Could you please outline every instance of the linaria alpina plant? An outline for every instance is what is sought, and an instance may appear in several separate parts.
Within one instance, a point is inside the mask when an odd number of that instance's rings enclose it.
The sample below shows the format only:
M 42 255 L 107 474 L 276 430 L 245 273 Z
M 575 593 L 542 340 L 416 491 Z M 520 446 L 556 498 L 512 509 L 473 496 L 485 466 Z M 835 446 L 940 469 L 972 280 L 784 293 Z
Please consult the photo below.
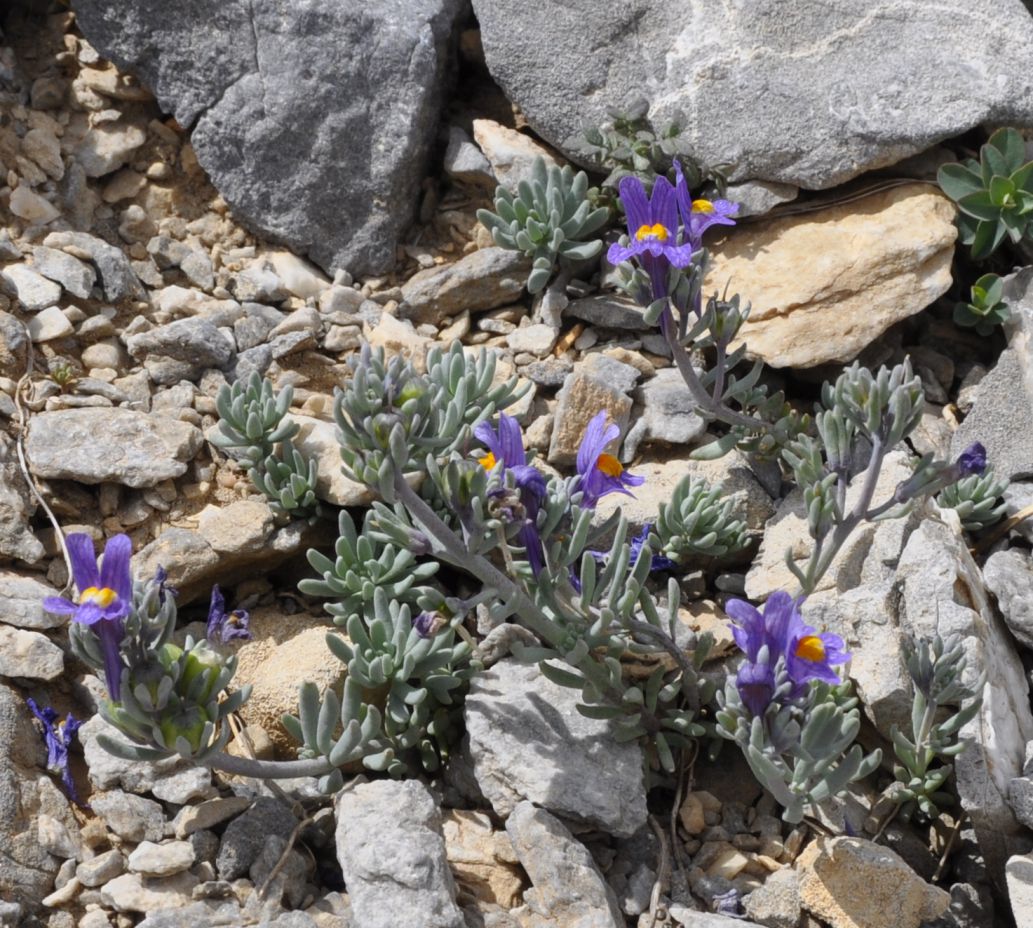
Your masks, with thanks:
M 226 717 L 248 697 L 229 688 L 236 663 L 229 646 L 247 632 L 247 620 L 212 595 L 208 640 L 171 645 L 177 606 L 163 576 L 131 585 L 127 538 L 99 570 L 85 542 L 76 542 L 80 601 L 60 605 L 79 619 L 71 626 L 75 652 L 106 675 L 109 698 L 100 711 L 133 743 L 102 741 L 121 756 L 149 759 L 179 754 L 227 771 L 262 777 L 319 776 L 326 791 L 341 788 L 343 767 L 360 765 L 396 776 L 437 769 L 448 756 L 465 687 L 482 666 L 467 620 L 479 608 L 493 625 L 516 622 L 534 637 L 512 645 L 515 657 L 537 663 L 548 680 L 578 690 L 583 715 L 609 720 L 618 739 L 641 741 L 651 769 L 663 777 L 678 771 L 680 752 L 707 735 L 732 739 L 793 822 L 874 769 L 880 758 L 854 745 L 860 716 L 844 672 L 850 657 L 838 636 L 806 625 L 799 609 L 859 524 L 896 515 L 986 466 L 975 447 L 950 464 L 928 458 L 885 500 L 873 498 L 886 456 L 914 430 L 924 405 L 922 386 L 907 362 L 873 373 L 855 364 L 824 389 L 814 411 L 802 412 L 766 389 L 760 361 L 743 372 L 742 328 L 750 311 L 737 294 L 702 298 L 708 229 L 734 225 L 735 204 L 692 196 L 680 164 L 673 161 L 674 180 L 658 174 L 649 193 L 636 175 L 619 180 L 628 232 L 607 251 L 648 324 L 657 326 L 700 414 L 720 435 L 699 454 L 713 457 L 735 448 L 784 468 L 802 490 L 813 548 L 804 568 L 790 564 L 800 589 L 772 591 L 762 610 L 736 599 L 727 604 L 745 660 L 721 682 L 701 672 L 711 642 L 681 624 L 679 577 L 696 557 L 717 557 L 743 547 L 746 528 L 732 506 L 697 478 L 685 478 L 652 524 L 634 533 L 620 511 L 603 521 L 596 508 L 609 493 L 633 496 L 645 481 L 616 457 L 620 429 L 603 410 L 591 410 L 571 474 L 547 473 L 526 450 L 519 423 L 505 412 L 522 394 L 515 377 L 497 383 L 494 354 L 433 349 L 422 366 L 366 345 L 352 357 L 334 405 L 344 474 L 367 487 L 374 499 L 362 522 L 315 501 L 315 468 L 291 441 L 290 396 L 258 378 L 220 391 L 218 443 L 245 461 L 253 482 L 285 518 L 312 520 L 336 514 L 339 536 L 333 555 L 308 553 L 318 577 L 302 581 L 301 591 L 323 599 L 338 628 L 327 635 L 328 650 L 347 667 L 340 690 L 301 682 L 298 711 L 283 722 L 301 747 L 297 762 L 260 761 L 228 756 Z M 535 284 L 544 287 L 557 258 L 589 258 L 576 236 L 603 224 L 586 206 L 582 181 L 538 170 L 539 183 L 504 201 L 512 215 L 487 219 L 499 236 L 536 255 Z M 643 681 L 625 673 L 625 657 L 648 658 L 655 666 Z

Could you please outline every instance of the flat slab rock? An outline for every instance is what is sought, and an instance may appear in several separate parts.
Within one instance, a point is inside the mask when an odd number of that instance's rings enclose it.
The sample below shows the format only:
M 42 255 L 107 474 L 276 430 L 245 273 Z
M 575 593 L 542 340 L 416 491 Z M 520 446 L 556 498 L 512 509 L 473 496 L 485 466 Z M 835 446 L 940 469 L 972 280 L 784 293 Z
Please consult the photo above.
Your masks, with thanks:
M 580 693 L 548 681 L 534 665 L 506 659 L 473 679 L 464 712 L 474 777 L 499 816 L 508 816 L 519 802 L 526 799 L 559 816 L 624 837 L 634 834 L 647 818 L 641 747 L 635 742 L 617 743 L 607 721 L 585 718 L 576 708 Z
M 76 4 L 77 23 L 92 45 L 105 57 L 134 73 L 154 94 L 162 108 L 190 131 L 198 161 L 239 220 L 265 237 L 306 253 L 326 269 L 343 267 L 355 274 L 379 273 L 393 265 L 398 237 L 413 215 L 439 111 L 449 39 L 462 4 L 457 0 L 398 0 L 389 4 L 328 4 L 319 0 L 228 0 L 214 7 L 206 0 L 188 0 L 170 5 L 162 0 L 138 0 L 114 6 L 105 0 L 82 0 Z
M 704 284 L 704 293 L 738 292 L 753 307 L 741 333 L 749 355 L 776 367 L 804 368 L 832 362 L 848 362 L 890 326 L 924 309 L 949 288 L 956 235 L 953 204 L 929 186 L 914 184 L 876 193 L 857 201 L 737 228 L 713 248 L 713 265 Z
M 1033 20 L 1020 0 L 947 0 L 933 4 L 917 0 L 804 0 L 777 5 L 765 0 L 640 0 L 634 4 L 572 3 L 568 0 L 516 3 L 506 0 L 473 0 L 490 73 L 540 136 L 574 159 L 585 159 L 584 129 L 607 121 L 606 107 L 622 107 L 638 95 L 652 101 L 654 122 L 662 127 L 675 117 L 683 129 L 681 144 L 704 164 L 733 163 L 732 180 L 758 179 L 817 189 L 830 187 L 872 169 L 892 164 L 983 123 L 1027 125 L 1033 120 L 1033 77 L 1027 65 L 1033 52 Z
M 32 473 L 38 477 L 73 480 L 88 484 L 111 482 L 135 488 L 150 487 L 168 479 L 181 476 L 203 443 L 203 434 L 195 426 L 164 416 L 156 416 L 122 408 L 93 407 L 38 413 L 30 422 L 26 444 L 26 452 Z
M 465 928 L 465 919 L 455 900 L 457 890 L 447 861 L 440 808 L 427 787 L 416 780 L 367 782 L 340 793 L 336 802 L 337 827 L 336 842 L 338 857 L 349 893 L 356 928 L 397 928 L 402 925 L 426 928 Z

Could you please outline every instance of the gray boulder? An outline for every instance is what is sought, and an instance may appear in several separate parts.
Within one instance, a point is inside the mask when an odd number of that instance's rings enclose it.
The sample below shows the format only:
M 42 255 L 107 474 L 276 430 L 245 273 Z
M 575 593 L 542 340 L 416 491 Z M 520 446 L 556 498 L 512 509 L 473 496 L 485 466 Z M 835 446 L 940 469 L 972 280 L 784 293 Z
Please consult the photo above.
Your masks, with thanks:
M 438 804 L 426 786 L 414 779 L 400 782 L 384 780 L 360 784 L 339 794 L 336 805 L 337 824 L 336 845 L 357 928 L 393 928 L 402 924 L 427 928 L 462 928 L 467 923 L 456 903 L 456 887 L 449 867 Z
M 935 4 L 912 0 L 873 4 L 864 0 L 806 0 L 779 5 L 766 0 L 646 0 L 620 5 L 560 0 L 518 4 L 505 0 L 474 0 L 488 68 L 538 134 L 573 158 L 585 160 L 584 129 L 606 121 L 606 106 L 623 106 L 636 97 L 647 97 L 661 126 L 680 113 L 684 147 L 706 164 L 734 163 L 733 178 L 775 181 L 816 189 L 830 187 L 870 169 L 892 164 L 982 123 L 1029 124 L 1033 119 L 1033 80 L 1027 64 L 1033 51 L 1033 21 L 1020 0 L 950 0 Z
M 524 799 L 567 819 L 627 838 L 645 823 L 647 815 L 641 747 L 635 742 L 616 742 L 611 722 L 585 717 L 575 709 L 581 694 L 547 680 L 535 666 L 506 659 L 473 679 L 465 707 L 465 720 L 474 774 L 479 787 L 499 815 L 506 816 Z
M 233 347 L 214 324 L 200 317 L 188 317 L 130 337 L 126 341 L 126 348 L 135 359 L 142 360 L 152 380 L 160 384 L 174 384 L 182 380 L 197 380 L 207 368 L 225 368 L 234 356 Z
M 204 441 L 201 431 L 188 423 L 166 417 L 119 408 L 92 407 L 44 412 L 35 416 L 30 424 L 26 446 L 30 469 L 37 477 L 74 480 L 90 484 L 112 482 L 136 488 L 151 487 L 165 480 L 181 476 Z
M 344 267 L 356 274 L 378 273 L 392 266 L 399 235 L 414 213 L 429 147 L 435 136 L 448 43 L 461 3 L 457 0 L 397 0 L 376 4 L 328 4 L 315 0 L 228 0 L 214 6 L 207 0 L 187 0 L 171 5 L 160 0 L 137 0 L 121 5 L 105 0 L 75 0 L 78 25 L 97 51 L 135 74 L 182 126 L 192 128 L 191 141 L 199 162 L 240 221 L 265 237 L 306 253 L 326 269 Z
M 569 830 L 555 817 L 526 801 L 517 806 L 507 820 L 506 827 L 519 860 L 531 879 L 533 887 L 525 893 L 525 902 L 532 913 L 547 924 L 562 925 L 566 928 L 623 928 L 625 923 L 615 895 L 586 847 L 576 840 Z

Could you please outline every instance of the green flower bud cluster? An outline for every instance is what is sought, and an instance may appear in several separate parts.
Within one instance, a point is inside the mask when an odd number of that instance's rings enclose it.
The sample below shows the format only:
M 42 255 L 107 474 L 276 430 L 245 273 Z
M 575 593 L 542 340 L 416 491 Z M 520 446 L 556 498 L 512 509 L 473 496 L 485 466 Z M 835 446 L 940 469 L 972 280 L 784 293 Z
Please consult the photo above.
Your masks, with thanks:
M 545 288 L 557 264 L 585 261 L 597 256 L 602 251 L 602 240 L 588 238 L 604 226 L 611 215 L 607 208 L 594 208 L 588 198 L 588 178 L 584 172 L 575 173 L 569 166 L 548 165 L 540 155 L 534 161 L 530 180 L 520 180 L 515 196 L 502 185 L 495 190 L 494 211 L 478 210 L 477 217 L 491 234 L 497 246 L 521 252 L 533 259 L 527 286 L 530 293 L 537 293 Z
M 240 708 L 250 695 L 250 687 L 228 694 L 237 663 L 235 656 L 224 656 L 213 649 L 206 640 L 195 641 L 188 636 L 182 648 L 170 642 L 178 618 L 174 597 L 164 592 L 159 582 L 135 583 L 133 608 L 124 621 L 125 633 L 120 650 L 127 666 L 123 668 L 119 703 L 107 700 L 100 704 L 101 716 L 131 740 L 131 744 L 101 734 L 98 739 L 102 747 L 116 756 L 132 760 L 156 760 L 175 755 L 200 761 L 224 748 L 231 734 L 225 722 L 228 715 Z M 97 639 L 89 627 L 74 623 L 70 628 L 71 647 L 76 656 L 99 672 L 105 667 Z

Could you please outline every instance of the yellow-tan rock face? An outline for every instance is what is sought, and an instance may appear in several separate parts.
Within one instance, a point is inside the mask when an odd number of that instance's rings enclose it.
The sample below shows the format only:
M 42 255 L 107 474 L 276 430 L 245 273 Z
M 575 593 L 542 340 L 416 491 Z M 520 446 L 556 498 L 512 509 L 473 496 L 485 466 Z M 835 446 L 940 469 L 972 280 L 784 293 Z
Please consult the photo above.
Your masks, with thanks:
M 741 334 L 751 356 L 776 367 L 806 368 L 829 362 L 848 362 L 891 325 L 924 309 L 948 289 L 956 233 L 953 204 L 943 195 L 925 184 L 909 184 L 820 210 L 739 227 L 712 250 L 712 268 L 705 281 L 704 293 L 740 293 L 753 307 Z
M 805 909 L 835 928 L 917 928 L 921 924 L 939 917 L 947 908 L 950 898 L 944 890 L 926 883 L 894 851 L 862 839 L 839 837 L 817 839 L 804 850 L 796 862 L 796 869 L 801 873 L 800 898 Z
M 295 757 L 298 745 L 290 737 L 280 722 L 283 713 L 298 714 L 298 687 L 302 681 L 311 680 L 322 690 L 328 686 L 339 686 L 345 674 L 345 667 L 328 649 L 325 642 L 326 633 L 335 629 L 331 621 L 305 613 L 288 617 L 274 608 L 256 610 L 252 615 L 251 628 L 254 639 L 241 646 L 238 652 L 239 664 L 233 683 L 238 689 L 248 682 L 253 685 L 252 695 L 239 712 L 246 724 L 260 726 L 267 732 L 281 757 Z

